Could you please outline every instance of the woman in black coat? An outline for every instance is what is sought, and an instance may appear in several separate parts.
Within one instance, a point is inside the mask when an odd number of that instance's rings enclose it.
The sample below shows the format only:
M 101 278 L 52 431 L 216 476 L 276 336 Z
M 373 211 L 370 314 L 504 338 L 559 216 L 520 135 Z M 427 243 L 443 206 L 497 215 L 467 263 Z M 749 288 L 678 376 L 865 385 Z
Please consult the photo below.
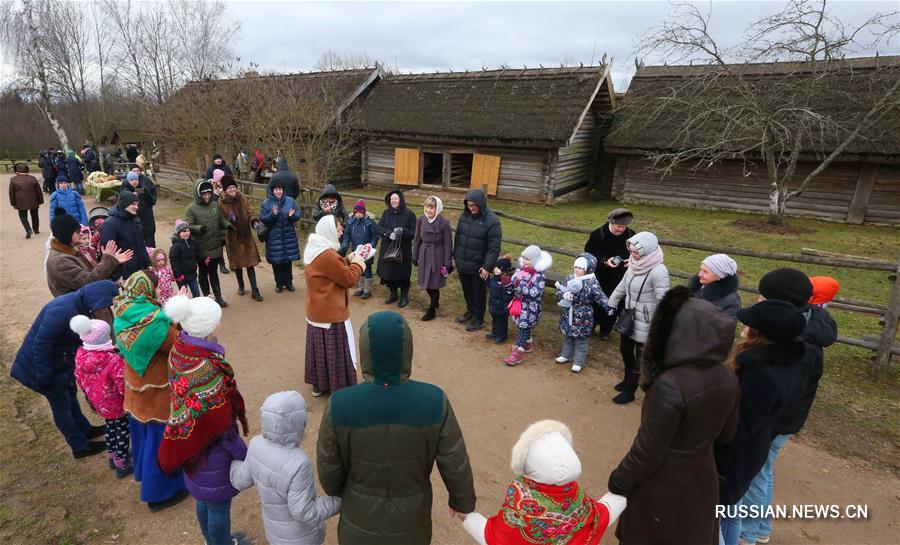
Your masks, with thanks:
M 701 263 L 699 273 L 689 279 L 688 287 L 694 296 L 708 301 L 733 317 L 741 307 L 741 299 L 737 292 L 739 285 L 737 273 L 737 263 L 725 254 L 716 254 L 707 257 Z
M 390 304 L 399 301 L 398 307 L 404 307 L 408 305 L 408 297 L 412 267 L 412 242 L 415 235 L 416 219 L 415 213 L 408 209 L 402 191 L 394 190 L 386 194 L 384 199 L 386 207 L 379 220 L 378 225 L 381 239 L 377 272 L 381 279 L 381 283 L 387 285 L 391 295 L 383 302 Z M 402 260 L 398 262 L 384 262 L 384 256 L 395 239 L 400 239 Z M 398 287 L 400 294 L 398 298 Z

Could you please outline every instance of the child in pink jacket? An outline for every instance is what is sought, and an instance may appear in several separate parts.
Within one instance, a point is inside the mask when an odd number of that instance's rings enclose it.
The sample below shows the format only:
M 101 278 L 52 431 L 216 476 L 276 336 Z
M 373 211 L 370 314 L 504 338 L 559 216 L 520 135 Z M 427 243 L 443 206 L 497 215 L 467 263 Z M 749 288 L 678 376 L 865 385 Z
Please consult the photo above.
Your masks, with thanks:
M 82 315 L 76 315 L 70 321 L 70 328 L 79 335 L 83 343 L 76 352 L 74 372 L 77 384 L 83 391 L 92 409 L 106 421 L 106 443 L 110 468 L 115 470 L 117 477 L 122 478 L 130 475 L 133 471 L 129 449 L 130 443 L 129 424 L 123 408 L 125 387 L 124 376 L 124 361 L 115 348 L 110 337 L 110 327 L 108 323 Z

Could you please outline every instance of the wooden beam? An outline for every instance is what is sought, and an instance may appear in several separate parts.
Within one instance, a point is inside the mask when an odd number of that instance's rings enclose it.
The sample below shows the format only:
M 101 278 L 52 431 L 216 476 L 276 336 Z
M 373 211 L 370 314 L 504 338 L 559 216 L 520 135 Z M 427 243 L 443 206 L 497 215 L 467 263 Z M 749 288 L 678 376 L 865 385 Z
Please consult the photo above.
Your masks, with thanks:
M 865 163 L 860 165 L 859 173 L 855 190 L 848 211 L 846 219 L 847 223 L 860 224 L 864 222 L 869 202 L 874 188 L 879 166 L 878 164 Z

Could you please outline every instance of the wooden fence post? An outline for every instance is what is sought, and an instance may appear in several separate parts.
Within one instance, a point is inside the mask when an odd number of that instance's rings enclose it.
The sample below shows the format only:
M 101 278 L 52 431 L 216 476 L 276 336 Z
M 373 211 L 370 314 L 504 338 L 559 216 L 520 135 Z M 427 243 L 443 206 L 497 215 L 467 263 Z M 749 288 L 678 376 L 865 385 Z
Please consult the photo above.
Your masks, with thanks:
M 900 261 L 899 259 L 894 275 L 894 282 L 890 300 L 884 318 L 884 324 L 880 340 L 878 346 L 872 370 L 872 376 L 877 378 L 883 375 L 887 371 L 891 361 L 892 353 L 892 349 L 898 326 L 898 319 L 900 319 Z

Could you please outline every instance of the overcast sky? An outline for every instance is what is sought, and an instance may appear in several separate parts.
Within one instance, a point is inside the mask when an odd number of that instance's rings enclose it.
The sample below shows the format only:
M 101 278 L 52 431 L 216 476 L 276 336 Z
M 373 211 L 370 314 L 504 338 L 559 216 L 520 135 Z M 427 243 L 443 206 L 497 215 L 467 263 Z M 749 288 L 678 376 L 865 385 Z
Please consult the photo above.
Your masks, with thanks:
M 521 66 L 598 63 L 604 52 L 614 59 L 613 76 L 617 90 L 624 90 L 634 69 L 634 50 L 641 36 L 672 13 L 675 6 L 665 2 L 364 2 L 226 1 L 228 13 L 241 21 L 242 29 L 232 46 L 244 65 L 250 61 L 260 64 L 260 69 L 290 72 L 313 69 L 321 55 L 329 49 L 341 54 L 365 55 L 399 71 L 468 70 L 498 67 L 502 64 Z M 712 6 L 712 30 L 720 44 L 734 45 L 748 24 L 760 16 L 779 12 L 784 2 L 729 2 L 718 0 Z M 878 11 L 888 13 L 897 9 L 898 2 L 847 1 L 830 3 L 832 12 L 846 23 L 858 22 Z M 881 54 L 900 54 L 897 40 L 881 47 Z M 876 52 L 859 51 L 860 56 Z M 655 59 L 645 59 L 651 65 Z

